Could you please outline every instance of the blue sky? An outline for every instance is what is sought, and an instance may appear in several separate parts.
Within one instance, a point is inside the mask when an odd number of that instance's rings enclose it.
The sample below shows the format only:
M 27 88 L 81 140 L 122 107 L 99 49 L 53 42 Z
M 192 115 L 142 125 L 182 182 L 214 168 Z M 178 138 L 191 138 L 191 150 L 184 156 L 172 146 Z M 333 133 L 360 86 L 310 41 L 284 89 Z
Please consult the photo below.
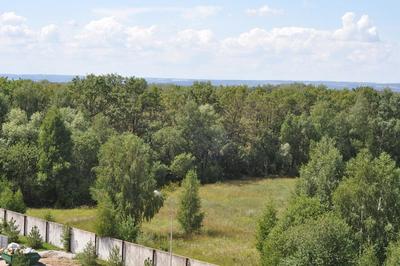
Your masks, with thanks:
M 322 80 L 353 81 L 400 82 L 400 32 L 399 1 L 345 0 L 333 1 L 317 0 L 281 1 L 135 1 L 120 0 L 110 1 L 53 1 L 47 0 L 25 1 L 17 0 L 9 1 L 1 0 L 0 11 L 0 73 L 27 73 L 64 74 L 113 73 L 149 77 L 232 79 Z

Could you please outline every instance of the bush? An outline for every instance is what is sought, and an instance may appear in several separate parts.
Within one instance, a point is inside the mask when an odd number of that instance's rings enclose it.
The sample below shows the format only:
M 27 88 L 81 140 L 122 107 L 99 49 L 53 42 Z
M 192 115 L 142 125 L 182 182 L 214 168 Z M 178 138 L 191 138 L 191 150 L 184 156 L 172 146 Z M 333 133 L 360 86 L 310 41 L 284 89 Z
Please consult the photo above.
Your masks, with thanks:
M 276 225 L 277 221 L 277 216 L 276 218 L 277 213 L 276 209 L 271 205 L 267 205 L 266 209 L 264 211 L 260 220 L 259 220 L 256 237 L 257 239 L 256 247 L 258 251 L 262 253 L 264 243 L 273 227 Z
M 13 256 L 12 266 L 25 266 L 30 265 L 30 263 L 29 258 L 25 256 L 21 253 L 20 252 L 16 252 Z
M 170 168 L 171 172 L 180 180 L 183 179 L 189 170 L 194 167 L 195 158 L 189 153 L 183 153 L 178 155 L 177 155 L 171 163 Z
M 3 189 L 3 190 L 0 194 L 0 207 L 3 208 L 13 211 L 21 213 L 25 213 L 26 209 L 26 206 L 24 202 L 22 193 L 20 189 L 19 189 L 14 193 L 9 186 L 6 185 Z
M 108 266 L 123 266 L 122 257 L 121 257 L 119 248 L 116 246 L 114 246 L 111 250 L 109 256 L 109 258 L 106 264 Z
M 138 237 L 140 232 L 140 228 L 136 225 L 135 224 L 133 219 L 130 215 L 125 218 L 120 218 L 119 224 L 118 233 L 119 238 L 123 239 L 123 240 L 132 242 L 136 242 L 137 238 Z
M 91 241 L 89 241 L 86 245 L 83 251 L 83 252 L 78 254 L 77 257 L 82 266 L 96 266 L 98 265 L 97 260 L 96 248 L 93 242 Z
M 111 200 L 108 199 L 106 195 L 102 195 L 103 199 L 102 200 L 98 202 L 97 214 L 95 226 L 96 233 L 100 236 L 102 236 L 115 237 L 117 232 L 116 233 L 116 228 L 115 213 L 114 208 L 112 205 Z
M 70 251 L 71 235 L 71 227 L 68 225 L 64 225 L 61 238 L 62 238 L 63 246 L 64 250 L 68 252 Z
M 19 235 L 20 231 L 15 223 L 16 222 L 12 217 L 11 220 L 9 222 L 5 221 L 4 220 L 2 231 L 2 233 L 8 237 L 8 241 L 11 242 L 18 242 L 19 238 Z
M 27 245 L 35 249 L 40 248 L 42 247 L 43 241 L 42 237 L 40 234 L 39 230 L 37 226 L 33 226 L 28 236 L 27 237 Z
M 55 221 L 55 219 L 51 212 L 49 211 L 47 211 L 44 215 L 44 219 L 48 221 L 53 222 Z
M 152 259 L 148 258 L 144 261 L 144 266 L 153 266 L 153 262 Z

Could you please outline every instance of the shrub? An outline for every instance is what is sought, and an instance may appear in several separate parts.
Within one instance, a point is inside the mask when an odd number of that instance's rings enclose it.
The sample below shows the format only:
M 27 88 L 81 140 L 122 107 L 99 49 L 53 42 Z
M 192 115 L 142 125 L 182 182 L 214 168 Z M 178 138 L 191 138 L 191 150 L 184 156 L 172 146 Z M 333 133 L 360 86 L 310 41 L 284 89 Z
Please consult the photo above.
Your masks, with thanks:
M 19 252 L 17 252 L 13 255 L 12 266 L 25 266 L 30 265 L 30 263 L 29 258 L 25 256 L 21 253 Z
M 44 215 L 44 219 L 48 221 L 53 222 L 55 221 L 55 219 L 51 212 L 49 211 L 47 211 Z
M 82 266 L 96 266 L 98 265 L 97 260 L 96 248 L 93 242 L 91 241 L 89 241 L 86 245 L 83 251 L 83 252 L 78 254 L 77 257 Z
M 107 236 L 112 237 L 116 236 L 116 230 L 115 213 L 114 208 L 112 205 L 111 200 L 108 199 L 106 195 L 103 195 L 103 200 L 99 201 L 98 204 L 96 222 L 95 227 L 96 233 L 100 236 Z
M 39 230 L 37 226 L 33 226 L 28 236 L 27 237 L 27 245 L 35 249 L 40 248 L 42 247 L 43 241 L 42 237 L 40 234 Z
M 119 248 L 116 246 L 114 246 L 111 250 L 109 254 L 109 258 L 106 265 L 109 266 L 123 266 L 122 257 L 121 257 Z
M 277 222 L 277 218 L 276 216 L 277 212 L 275 208 L 271 205 L 267 205 L 266 209 L 265 209 L 261 218 L 259 221 L 258 225 L 256 239 L 257 237 L 256 249 L 257 247 L 258 251 L 262 253 L 264 243 L 273 227 L 275 226 Z
M 24 202 L 22 193 L 20 189 L 19 189 L 14 193 L 9 186 L 6 185 L 3 189 L 3 190 L 0 194 L 0 207 L 13 211 L 23 213 L 25 213 L 26 209 L 26 206 Z
M 147 258 L 144 262 L 144 266 L 153 266 L 153 260 L 149 258 Z
M 119 238 L 123 239 L 123 240 L 132 242 L 136 242 L 138 236 L 140 232 L 140 228 L 136 225 L 135 224 L 133 219 L 130 215 L 125 218 L 120 218 L 119 224 L 118 233 Z
M 187 174 L 183 182 L 184 191 L 181 197 L 180 209 L 178 211 L 178 219 L 185 233 L 191 233 L 200 229 L 202 225 L 204 214 L 201 210 L 201 205 L 200 198 L 198 194 L 198 191 L 200 183 L 194 170 L 190 170 Z
M 70 251 L 71 235 L 71 227 L 68 225 L 64 225 L 61 238 L 62 238 L 63 246 L 64 250 L 68 252 Z
M 3 229 L 3 233 L 8 237 L 8 241 L 11 242 L 18 242 L 19 238 L 19 235 L 20 231 L 15 223 L 16 222 L 12 217 L 11 220 L 9 222 L 5 221 L 4 220 Z

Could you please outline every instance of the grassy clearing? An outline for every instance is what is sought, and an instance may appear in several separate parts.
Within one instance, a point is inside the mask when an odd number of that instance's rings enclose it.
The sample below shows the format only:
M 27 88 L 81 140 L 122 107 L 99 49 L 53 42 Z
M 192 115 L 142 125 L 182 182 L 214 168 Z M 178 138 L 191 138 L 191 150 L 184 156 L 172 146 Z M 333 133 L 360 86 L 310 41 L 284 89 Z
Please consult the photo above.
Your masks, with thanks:
M 205 185 L 200 188 L 200 195 L 202 199 L 202 207 L 206 214 L 203 230 L 201 234 L 188 237 L 183 235 L 178 223 L 175 219 L 179 200 L 180 189 L 170 192 L 164 206 L 156 216 L 149 222 L 143 224 L 143 234 L 138 242 L 144 245 L 166 250 L 168 249 L 168 235 L 170 227 L 170 218 L 172 213 L 173 221 L 173 252 L 182 255 L 222 265 L 258 265 L 258 254 L 255 248 L 255 235 L 256 223 L 266 202 L 273 201 L 280 212 L 284 209 L 294 188 L 295 180 L 290 178 L 277 178 L 275 179 L 253 179 Z M 68 210 L 36 209 L 28 209 L 28 215 L 44 217 L 46 213 L 50 212 L 57 222 L 68 223 L 73 226 L 90 231 L 94 230 L 95 208 L 80 208 Z

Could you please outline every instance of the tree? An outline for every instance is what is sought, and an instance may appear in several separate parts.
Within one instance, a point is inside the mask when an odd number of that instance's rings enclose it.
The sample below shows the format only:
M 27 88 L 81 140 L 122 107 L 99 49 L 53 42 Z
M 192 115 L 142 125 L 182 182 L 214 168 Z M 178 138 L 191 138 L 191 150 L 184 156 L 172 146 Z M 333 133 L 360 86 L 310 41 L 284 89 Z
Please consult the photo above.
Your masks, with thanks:
M 331 207 L 331 202 L 332 194 L 338 185 L 343 173 L 344 166 L 340 152 L 335 148 L 335 144 L 333 140 L 329 138 L 323 137 L 319 143 L 313 144 L 310 153 L 308 163 L 302 166 L 300 170 L 300 180 L 298 188 L 299 193 L 303 193 L 308 196 L 317 196 L 321 201 L 323 203 Z
M 185 110 L 178 122 L 178 128 L 182 131 L 182 135 L 188 146 L 187 152 L 190 152 L 196 159 L 197 170 L 201 181 L 217 181 L 221 176 L 220 168 L 217 162 L 219 158 L 219 153 L 221 145 L 221 141 L 223 134 L 223 129 L 219 123 L 219 118 L 212 106 L 207 104 L 205 105 L 197 106 L 194 102 L 190 102 L 185 106 Z
M 378 258 L 376 256 L 375 251 L 373 246 L 370 245 L 366 247 L 363 250 L 362 254 L 358 257 L 356 265 L 359 266 L 376 266 L 380 265 Z
M 129 236 L 138 231 L 143 220 L 150 220 L 158 211 L 163 203 L 163 198 L 153 194 L 156 187 L 156 182 L 152 168 L 154 155 L 149 145 L 145 144 L 142 139 L 132 134 L 126 133 L 111 137 L 105 144 L 101 146 L 99 154 L 99 166 L 95 168 L 96 176 L 96 181 L 93 190 L 94 199 L 101 205 L 104 200 L 110 202 L 105 206 L 111 206 L 115 213 L 115 218 L 118 230 L 117 236 L 126 240 L 133 241 Z M 133 233 L 121 232 L 128 227 Z M 123 226 L 128 224 L 130 226 Z
M 400 243 L 399 241 L 395 241 L 390 243 L 387 249 L 386 258 L 384 265 L 387 266 L 395 266 L 400 264 Z
M 73 192 L 73 184 L 70 176 L 70 172 L 72 157 L 72 148 L 71 133 L 65 126 L 58 109 L 53 108 L 48 111 L 40 129 L 38 144 L 39 150 L 39 157 L 38 166 L 39 172 L 38 177 L 43 194 L 44 204 L 47 204 L 59 206 L 72 206 L 75 199 L 71 195 Z
M 338 265 L 353 265 L 353 260 L 357 253 L 354 244 L 351 228 L 347 225 L 345 221 L 333 213 L 327 213 L 316 217 L 305 220 L 304 223 L 290 227 L 279 235 L 275 234 L 272 238 L 268 238 L 264 247 L 269 250 L 264 252 L 262 258 L 262 265 L 297 265 L 301 266 L 312 265 L 329 265 L 333 266 Z
M 271 231 L 276 224 L 277 222 L 277 212 L 273 205 L 269 204 L 268 204 L 265 209 L 263 213 L 261 218 L 258 223 L 257 234 L 256 236 L 257 240 L 256 247 L 258 251 L 262 254 L 264 243 L 268 236 Z
M 182 185 L 184 190 L 181 196 L 180 201 L 180 207 L 178 213 L 178 220 L 185 233 L 192 233 L 199 230 L 201 228 L 204 214 L 201 210 L 201 201 L 198 192 L 200 183 L 194 170 L 192 170 L 187 173 Z
M 194 167 L 195 159 L 190 153 L 184 153 L 177 155 L 172 162 L 170 166 L 170 169 L 173 174 L 180 180 L 181 180 L 185 177 L 189 170 L 193 168 Z
M 26 210 L 26 206 L 24 202 L 22 193 L 20 189 L 19 189 L 15 192 L 13 192 L 8 182 L 1 182 L 0 203 L 0 207 L 6 209 L 17 212 L 24 213 L 25 213 Z
M 390 240 L 394 240 L 400 229 L 400 210 L 398 207 L 400 200 L 400 169 L 396 167 L 396 163 L 392 160 L 388 154 L 382 153 L 379 157 L 375 158 L 367 151 L 363 150 L 353 159 L 348 162 L 345 177 L 336 190 L 333 197 L 334 206 L 340 212 L 342 216 L 352 228 L 357 240 L 359 249 L 366 245 L 374 244 L 377 256 L 382 263 L 386 248 Z

